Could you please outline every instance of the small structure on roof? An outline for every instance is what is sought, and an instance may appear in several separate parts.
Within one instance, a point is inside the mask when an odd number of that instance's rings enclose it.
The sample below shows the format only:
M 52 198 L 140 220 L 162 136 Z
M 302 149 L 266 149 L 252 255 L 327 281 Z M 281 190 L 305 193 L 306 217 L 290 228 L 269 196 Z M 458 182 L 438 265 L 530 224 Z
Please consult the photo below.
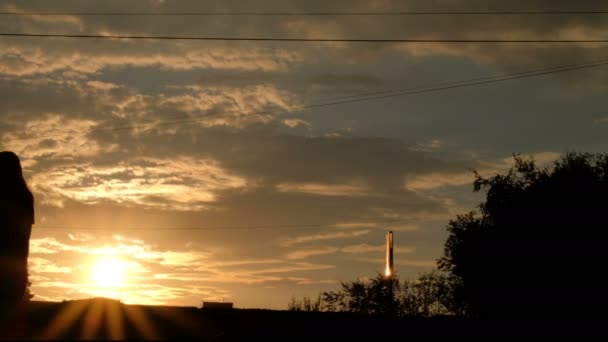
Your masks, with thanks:
M 202 305 L 202 309 L 211 310 L 229 310 L 233 309 L 233 303 L 231 302 L 217 302 L 203 301 Z

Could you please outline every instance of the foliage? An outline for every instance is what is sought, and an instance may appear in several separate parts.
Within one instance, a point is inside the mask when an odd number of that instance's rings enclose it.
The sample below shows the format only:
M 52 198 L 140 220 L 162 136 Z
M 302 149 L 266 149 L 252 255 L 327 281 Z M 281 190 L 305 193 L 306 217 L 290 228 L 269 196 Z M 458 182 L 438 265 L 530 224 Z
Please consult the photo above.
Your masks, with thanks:
M 449 279 L 446 275 L 436 271 L 424 273 L 415 281 L 403 281 L 400 291 L 400 303 L 402 315 L 419 316 L 428 317 L 438 315 L 445 315 L 451 313 L 449 309 L 451 301 L 452 286 Z
M 570 152 L 554 163 L 553 167 L 541 169 L 536 166 L 534 160 L 515 156 L 515 166 L 506 173 L 486 178 L 476 174 L 474 191 L 486 191 L 486 201 L 480 205 L 479 210 L 459 216 L 448 224 L 449 236 L 444 247 L 444 255 L 439 262 L 439 269 L 451 275 L 453 286 L 450 310 L 474 316 L 525 315 L 577 315 L 604 310 L 608 302 L 605 289 L 608 284 L 600 271 L 605 268 L 606 214 L 608 194 L 608 156 L 604 154 L 593 155 Z
M 348 312 L 387 316 L 421 316 L 426 317 L 450 313 L 445 302 L 449 300 L 451 291 L 448 276 L 434 270 L 433 272 L 421 274 L 417 280 L 399 280 L 398 275 L 388 278 L 380 274 L 368 281 L 362 280 L 343 282 L 339 291 L 323 291 L 315 302 L 305 297 L 301 301 L 294 297 L 288 305 L 289 310 L 300 311 L 315 311 Z
M 297 311 L 316 312 L 321 311 L 322 304 L 322 300 L 320 295 L 314 300 L 306 296 L 301 299 L 298 299 L 294 296 L 288 304 L 288 311 Z
M 370 281 L 359 280 L 342 283 L 342 287 L 341 291 L 331 291 L 323 292 L 322 295 L 326 311 L 337 311 L 385 315 L 396 315 L 399 310 L 398 296 L 399 286 L 399 282 L 397 277 L 387 278 L 380 274 Z

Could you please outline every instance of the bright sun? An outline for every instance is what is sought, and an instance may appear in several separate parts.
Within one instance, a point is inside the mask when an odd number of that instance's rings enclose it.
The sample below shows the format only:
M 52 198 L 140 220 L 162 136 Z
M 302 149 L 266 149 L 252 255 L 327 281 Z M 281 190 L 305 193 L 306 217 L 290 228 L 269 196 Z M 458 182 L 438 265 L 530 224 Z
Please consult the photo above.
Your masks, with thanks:
M 119 287 L 125 284 L 127 273 L 127 264 L 123 261 L 110 257 L 104 257 L 96 262 L 92 270 L 91 277 L 96 286 L 104 288 L 114 288 Z

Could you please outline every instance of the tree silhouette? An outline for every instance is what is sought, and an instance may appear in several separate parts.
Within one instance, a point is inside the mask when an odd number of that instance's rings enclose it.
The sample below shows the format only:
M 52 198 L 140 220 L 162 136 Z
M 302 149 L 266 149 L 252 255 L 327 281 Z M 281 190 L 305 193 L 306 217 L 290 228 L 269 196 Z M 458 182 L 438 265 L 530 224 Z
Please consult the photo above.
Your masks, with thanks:
M 399 294 L 401 311 L 401 315 L 406 316 L 416 316 L 429 317 L 437 315 L 442 315 L 451 314 L 450 308 L 452 301 L 452 284 L 449 276 L 435 270 L 430 272 L 421 274 L 417 280 L 411 281 L 406 280 L 402 282 Z
M 472 316 L 490 316 L 517 317 L 528 316 L 545 317 L 549 316 L 578 317 L 603 311 L 608 303 L 606 294 L 607 282 L 603 272 L 607 259 L 605 251 L 608 223 L 605 216 L 608 212 L 608 155 L 602 154 L 567 153 L 550 168 L 539 169 L 532 159 L 515 156 L 515 165 L 507 173 L 485 178 L 476 173 L 474 191 L 486 190 L 486 201 L 480 205 L 479 211 L 459 216 L 448 224 L 449 235 L 444 248 L 444 255 L 439 262 L 439 268 L 452 276 L 453 284 L 452 311 L 465 313 Z
M 323 302 L 325 311 L 332 311 L 349 312 L 393 316 L 397 315 L 399 311 L 399 302 L 397 293 L 399 289 L 399 279 L 395 276 L 388 279 L 379 273 L 377 276 L 369 281 L 359 280 L 346 282 L 342 282 L 342 289 L 339 291 L 327 291 L 322 293 Z
M 317 299 L 313 300 L 306 296 L 301 299 L 297 299 L 294 295 L 291 300 L 288 304 L 288 311 L 300 311 L 313 312 L 317 312 L 322 310 L 322 299 L 320 294 Z
M 435 271 L 428 273 L 424 273 L 416 280 L 406 280 L 400 281 L 397 275 L 388 278 L 383 275 L 379 274 L 374 278 L 367 281 L 359 279 L 355 281 L 343 282 L 339 291 L 326 291 L 321 293 L 317 300 L 311 300 L 305 296 L 301 301 L 294 297 L 288 305 L 288 309 L 294 311 L 316 311 L 349 312 L 392 317 L 403 316 L 421 316 L 426 317 L 450 313 L 445 301 L 450 301 L 451 291 L 447 276 L 439 272 Z

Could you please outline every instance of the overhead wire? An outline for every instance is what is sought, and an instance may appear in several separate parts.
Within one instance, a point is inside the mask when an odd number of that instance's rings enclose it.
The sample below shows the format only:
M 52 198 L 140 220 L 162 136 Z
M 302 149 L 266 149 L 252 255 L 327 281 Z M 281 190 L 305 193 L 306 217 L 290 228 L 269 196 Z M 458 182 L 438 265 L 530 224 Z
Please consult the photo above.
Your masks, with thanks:
M 28 11 L 19 12 L 15 11 L 8 11 L 0 12 L 0 15 L 9 16 L 113 16 L 422 16 L 473 15 L 587 15 L 608 14 L 608 10 L 588 10 L 574 11 L 569 11 L 398 11 L 388 12 L 384 11 L 338 12 L 321 11 L 309 12 L 291 12 L 287 11 L 273 12 L 236 12 L 202 11 L 146 12 L 80 12 L 76 11 L 54 12 Z
M 362 95 L 354 95 L 362 98 L 341 97 L 334 101 L 317 103 L 287 108 L 275 109 L 263 111 L 249 112 L 238 110 L 209 113 L 193 118 L 182 120 L 154 122 L 107 128 L 102 128 L 92 129 L 82 133 L 85 134 L 149 128 L 153 127 L 194 123 L 209 119 L 211 117 L 229 114 L 240 113 L 248 115 L 264 115 L 299 111 L 330 106 L 334 106 L 352 103 L 398 97 L 419 94 L 441 91 L 451 89 L 468 87 L 533 77 L 570 71 L 604 66 L 608 64 L 608 59 L 589 63 L 573 64 L 568 66 L 554 67 L 485 77 L 475 78 L 469 80 L 440 83 L 436 86 L 417 88 L 404 88 L 406 91 L 391 91 L 384 93 L 373 93 L 372 96 Z M 6 139 L 5 141 L 28 140 L 55 137 L 53 136 L 62 136 L 67 133 L 74 134 L 74 131 L 55 132 L 51 134 L 39 134 L 35 137 L 16 138 Z
M 78 226 L 68 227 L 70 226 L 35 225 L 33 229 L 64 230 L 110 230 L 114 231 L 119 230 L 149 230 L 164 231 L 187 230 L 238 230 L 261 229 L 294 229 L 315 228 L 332 227 L 339 228 L 344 224 L 336 223 L 316 223 L 314 224 L 294 224 L 272 225 L 237 225 L 215 226 L 190 226 L 186 227 L 180 226 L 169 227 L 137 226 L 112 227 Z M 395 220 L 379 223 L 365 224 L 355 227 L 352 229 L 358 228 L 362 229 L 372 227 L 377 227 L 383 225 L 388 225 L 398 223 L 402 223 L 405 221 L 399 220 Z
M 255 37 L 187 36 L 151 35 L 120 35 L 84 34 L 65 34 L 43 33 L 21 33 L 1 32 L 0 37 L 35 38 L 64 38 L 87 39 L 111 39 L 122 40 L 126 39 L 135 40 L 178 40 L 201 41 L 254 41 L 277 42 L 320 42 L 335 43 L 339 42 L 348 43 L 425 43 L 429 44 L 438 43 L 494 43 L 499 44 L 503 43 L 514 44 L 526 43 L 547 44 L 596 43 L 608 43 L 608 39 L 412 39 L 394 38 L 378 39 L 356 38 L 295 38 L 273 37 Z
M 365 92 L 337 97 L 333 97 L 319 100 L 338 100 L 359 97 L 364 97 L 382 94 L 386 94 L 407 91 L 424 88 L 446 85 L 466 83 L 485 80 L 508 77 L 519 75 L 563 69 L 581 66 L 604 62 L 608 62 L 608 59 L 603 59 L 601 60 L 591 61 L 583 63 L 579 63 L 542 68 L 530 70 L 507 73 L 480 77 L 454 81 L 447 81 L 423 85 L 385 90 L 370 92 Z

